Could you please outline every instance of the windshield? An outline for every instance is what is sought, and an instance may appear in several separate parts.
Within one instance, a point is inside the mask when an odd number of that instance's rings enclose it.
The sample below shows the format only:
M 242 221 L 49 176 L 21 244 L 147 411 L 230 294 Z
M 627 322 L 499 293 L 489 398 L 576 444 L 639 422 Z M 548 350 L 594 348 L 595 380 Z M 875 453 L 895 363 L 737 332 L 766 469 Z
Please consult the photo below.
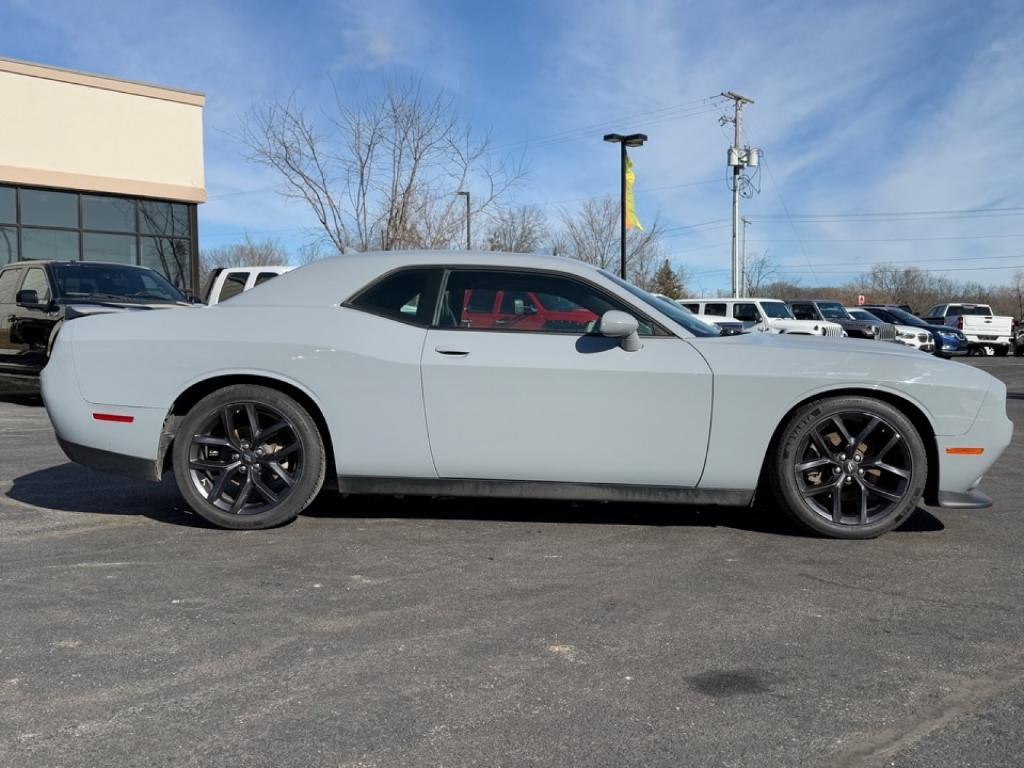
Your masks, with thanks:
M 54 264 L 52 268 L 58 294 L 62 297 L 76 299 L 112 300 L 121 302 L 162 303 L 185 302 L 185 296 L 161 275 L 155 271 L 135 267 L 106 264 L 77 263 L 73 264 Z
M 822 316 L 826 319 L 850 319 L 849 315 L 841 304 L 837 302 L 819 302 L 817 306 Z
M 603 274 L 632 295 L 670 318 L 695 336 L 702 337 L 709 337 L 723 335 L 718 327 L 704 322 L 697 318 L 693 313 L 670 300 L 660 299 L 627 282 L 607 271 L 601 270 Z
M 784 319 L 793 319 L 793 316 L 787 305 L 781 301 L 765 301 L 761 303 L 761 307 L 765 315 L 771 318 Z
M 877 322 L 880 318 L 867 310 L 861 309 L 847 309 L 847 312 L 856 319 L 868 322 Z

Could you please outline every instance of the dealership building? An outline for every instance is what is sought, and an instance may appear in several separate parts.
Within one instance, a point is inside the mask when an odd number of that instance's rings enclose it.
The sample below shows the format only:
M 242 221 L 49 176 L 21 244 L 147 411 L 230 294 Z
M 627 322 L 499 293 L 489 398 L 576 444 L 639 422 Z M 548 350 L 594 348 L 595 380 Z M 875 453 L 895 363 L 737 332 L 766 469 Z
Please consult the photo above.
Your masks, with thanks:
M 198 277 L 197 205 L 205 201 L 202 119 L 205 99 L 202 94 L 0 58 L 0 104 L 4 104 L 4 119 L 0 121 L 0 265 L 17 260 L 53 259 L 115 262 L 142 265 L 159 270 L 180 287 L 196 290 Z

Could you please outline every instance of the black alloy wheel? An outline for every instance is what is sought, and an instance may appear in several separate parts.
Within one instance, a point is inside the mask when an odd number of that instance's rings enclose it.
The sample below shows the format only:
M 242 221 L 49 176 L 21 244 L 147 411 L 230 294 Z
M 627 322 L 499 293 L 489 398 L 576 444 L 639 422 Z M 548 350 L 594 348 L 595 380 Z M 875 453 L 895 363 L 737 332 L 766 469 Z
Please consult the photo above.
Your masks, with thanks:
M 197 403 L 184 418 L 176 434 L 173 460 L 177 485 L 192 509 L 207 520 L 221 527 L 244 529 L 273 527 L 292 520 L 310 503 L 322 486 L 325 473 L 325 453 L 322 440 L 315 423 L 306 411 L 290 397 L 276 390 L 260 386 L 236 385 L 215 392 Z
M 864 397 L 834 397 L 808 404 L 794 415 L 775 447 L 772 472 L 775 487 L 788 513 L 803 525 L 819 533 L 836 538 L 872 538 L 899 525 L 913 512 L 923 495 L 928 469 L 924 444 L 912 422 L 889 403 Z

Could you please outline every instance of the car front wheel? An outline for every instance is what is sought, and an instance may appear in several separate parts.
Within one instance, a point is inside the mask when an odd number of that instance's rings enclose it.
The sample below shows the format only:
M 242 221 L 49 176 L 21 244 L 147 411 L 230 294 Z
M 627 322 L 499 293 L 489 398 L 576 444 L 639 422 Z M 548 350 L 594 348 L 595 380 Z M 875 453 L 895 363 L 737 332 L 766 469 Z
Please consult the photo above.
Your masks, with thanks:
M 921 437 L 911 421 L 901 412 L 887 402 L 859 396 L 844 396 L 818 400 L 800 408 L 783 428 L 770 456 L 769 477 L 783 507 L 798 523 L 820 534 L 834 538 L 857 539 L 873 538 L 898 526 L 915 510 L 923 495 L 928 471 L 927 453 Z
M 291 521 L 309 505 L 322 487 L 326 470 L 325 449 L 317 426 L 307 411 L 291 397 L 275 389 L 253 385 L 231 385 L 208 395 L 189 410 L 177 430 L 173 452 L 174 475 L 179 489 L 191 508 L 206 520 L 220 527 L 235 529 L 256 529 L 274 527 Z

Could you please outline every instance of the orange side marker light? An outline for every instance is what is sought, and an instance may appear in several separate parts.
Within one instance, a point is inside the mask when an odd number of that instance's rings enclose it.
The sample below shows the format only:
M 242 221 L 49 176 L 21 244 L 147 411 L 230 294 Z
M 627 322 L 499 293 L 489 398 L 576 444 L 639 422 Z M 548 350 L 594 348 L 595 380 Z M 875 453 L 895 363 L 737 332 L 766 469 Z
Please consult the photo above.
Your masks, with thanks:
M 982 455 L 984 452 L 984 448 L 980 447 L 950 447 L 945 449 L 946 455 Z

